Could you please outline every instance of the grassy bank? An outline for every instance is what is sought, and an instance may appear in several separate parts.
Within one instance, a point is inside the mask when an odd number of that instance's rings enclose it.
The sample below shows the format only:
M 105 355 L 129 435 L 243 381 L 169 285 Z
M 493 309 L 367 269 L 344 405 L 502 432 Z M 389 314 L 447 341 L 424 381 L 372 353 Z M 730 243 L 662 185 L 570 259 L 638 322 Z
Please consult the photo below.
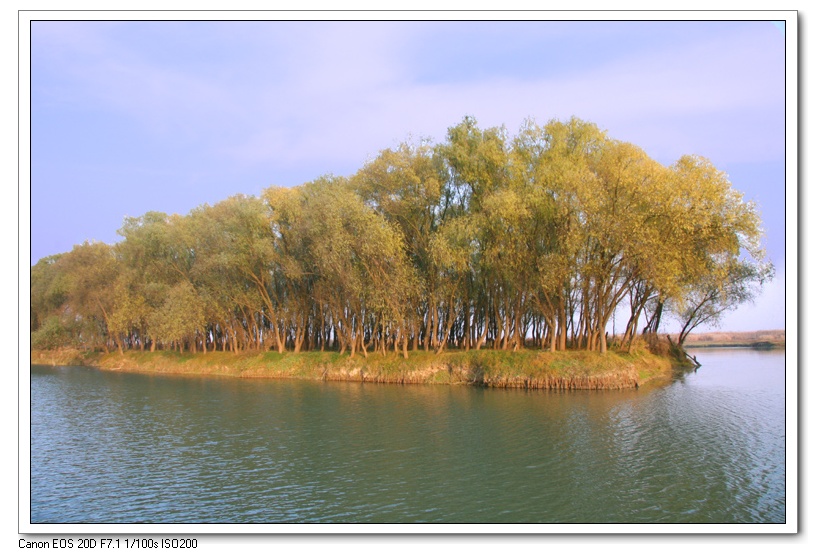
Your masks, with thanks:
M 358 355 L 353 358 L 332 352 L 279 353 L 273 352 L 252 352 L 242 353 L 218 352 L 200 353 L 156 352 L 96 353 L 65 351 L 32 351 L 32 364 L 57 365 L 86 365 L 108 370 L 150 373 L 225 376 L 244 378 L 288 378 L 317 380 L 412 384 L 460 384 L 495 387 L 546 389 L 618 389 L 633 388 L 653 379 L 671 373 L 671 360 L 643 352 L 630 355 L 610 352 L 604 355 L 593 352 L 575 351 L 550 353 L 533 350 L 509 352 L 487 350 L 477 351 L 450 351 L 437 355 L 425 352 L 411 352 L 408 360 L 393 354 L 369 354 L 368 358 Z

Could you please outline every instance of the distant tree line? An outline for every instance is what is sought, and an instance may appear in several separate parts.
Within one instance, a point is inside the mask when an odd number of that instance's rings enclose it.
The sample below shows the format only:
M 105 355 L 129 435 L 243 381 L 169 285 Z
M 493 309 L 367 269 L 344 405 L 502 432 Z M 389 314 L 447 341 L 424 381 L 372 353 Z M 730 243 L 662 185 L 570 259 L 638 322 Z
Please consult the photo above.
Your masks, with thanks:
M 513 138 L 502 128 L 482 129 L 469 117 L 450 129 L 443 144 L 406 144 L 382 152 L 351 177 L 326 176 L 294 188 L 268 188 L 259 197 L 240 195 L 197 208 L 185 216 L 152 212 L 125 220 L 116 245 L 88 241 L 65 253 L 44 258 L 31 268 L 31 348 L 173 349 L 197 352 L 258 349 L 279 351 L 334 350 L 349 354 L 393 351 L 461 349 L 583 349 L 607 352 L 607 328 L 617 309 L 629 315 L 615 346 L 629 350 L 639 333 L 656 334 L 664 313 L 674 314 L 684 327 L 680 339 L 702 322 L 716 322 L 722 312 L 750 299 L 773 271 L 760 246 L 761 222 L 756 207 L 732 187 L 726 175 L 702 157 L 684 156 L 669 168 L 656 162 L 635 145 L 611 139 L 594 124 L 575 119 L 540 126 L 528 120 Z

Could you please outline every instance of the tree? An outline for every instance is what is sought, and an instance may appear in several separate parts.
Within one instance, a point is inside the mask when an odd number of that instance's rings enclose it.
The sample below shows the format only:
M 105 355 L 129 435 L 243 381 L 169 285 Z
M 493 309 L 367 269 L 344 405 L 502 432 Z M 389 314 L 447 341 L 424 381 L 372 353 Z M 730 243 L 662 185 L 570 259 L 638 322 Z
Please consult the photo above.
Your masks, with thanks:
M 114 306 L 108 322 L 108 332 L 118 337 L 117 344 L 121 354 L 126 344 L 140 343 L 140 347 L 143 351 L 147 334 L 147 324 L 151 314 L 151 310 L 145 298 L 140 292 L 138 282 L 129 282 L 124 272 L 115 283 L 111 285 L 115 292 Z
M 702 324 L 718 326 L 724 313 L 735 309 L 741 304 L 753 301 L 759 292 L 761 285 L 773 277 L 773 267 L 768 263 L 756 264 L 741 260 L 729 259 L 703 280 L 690 286 L 684 297 L 672 300 L 672 309 L 682 326 L 678 338 L 678 345 L 682 347 L 689 333 Z
M 192 260 L 189 256 L 190 251 L 183 243 L 184 233 L 178 228 L 186 223 L 185 218 L 152 211 L 140 217 L 126 217 L 123 226 L 117 232 L 124 239 L 115 245 L 115 253 L 121 264 L 122 270 L 116 293 L 116 304 L 113 319 L 114 333 L 124 333 L 133 328 L 138 336 L 137 340 L 142 350 L 149 342 L 151 352 L 157 348 L 160 341 L 155 325 L 159 324 L 159 311 L 167 296 L 169 290 L 181 280 L 189 282 Z
M 268 323 L 274 346 L 279 353 L 285 350 L 286 317 L 284 303 L 284 295 L 286 284 L 277 248 L 278 237 L 274 234 L 268 206 L 260 198 L 238 195 L 216 205 L 212 213 L 216 218 L 220 236 L 218 254 L 220 267 L 234 279 L 241 278 L 238 282 L 254 290 L 253 295 L 246 291 L 240 296 L 245 302 L 255 297 L 261 301 L 261 305 L 247 305 L 248 313 L 241 318 L 251 335 L 251 327 L 258 327 L 257 318 L 265 319 Z
M 413 267 L 417 281 L 414 295 L 405 295 L 404 321 L 400 328 L 403 350 L 406 356 L 408 337 L 413 336 L 415 349 L 418 345 L 421 325 L 428 307 L 436 304 L 437 288 L 437 270 L 434 265 L 431 245 L 443 217 L 440 207 L 446 175 L 443 160 L 426 141 L 416 145 L 404 143 L 394 150 L 386 149 L 351 178 L 350 185 L 365 203 L 398 229 L 402 237 L 409 263 Z
M 58 254 L 41 259 L 31 269 L 30 282 L 31 314 L 30 329 L 33 333 L 51 316 L 60 314 L 61 310 L 67 298 L 67 288 L 66 275 L 58 261 L 63 256 Z
M 183 281 L 170 289 L 167 298 L 159 310 L 153 312 L 151 326 L 159 340 L 166 344 L 175 344 L 181 352 L 184 348 L 184 343 L 188 344 L 191 351 L 196 352 L 195 335 L 203 330 L 205 322 L 204 317 L 204 307 L 194 288 L 188 283 Z
M 342 353 L 349 349 L 352 356 L 359 350 L 366 356 L 368 345 L 375 340 L 386 341 L 385 330 L 390 327 L 398 334 L 403 333 L 411 298 L 416 292 L 417 282 L 415 273 L 407 258 L 403 240 L 396 226 L 363 202 L 345 179 L 328 176 L 304 185 L 293 193 L 298 215 L 283 226 L 275 224 L 275 232 L 280 234 L 280 240 L 288 244 L 290 253 L 299 252 L 299 271 L 313 279 L 312 285 L 313 295 L 325 317 L 329 317 Z M 286 219 L 280 214 L 272 218 L 276 221 Z M 295 249 L 292 245 L 296 239 L 302 244 Z M 270 199 L 270 190 L 264 195 Z M 290 206 L 290 214 L 296 209 Z
M 696 156 L 684 156 L 673 165 L 671 185 L 675 192 L 672 225 L 665 228 L 671 240 L 683 250 L 672 293 L 665 295 L 673 311 L 682 324 L 679 342 L 681 346 L 690 331 L 704 323 L 716 324 L 723 313 L 745 302 L 753 300 L 762 284 L 773 277 L 773 267 L 766 259 L 761 244 L 764 235 L 756 205 L 751 202 L 745 202 L 742 194 L 733 188 L 726 175 L 715 168 L 709 160 Z
M 716 322 L 723 311 L 752 298 L 773 272 L 760 246 L 762 235 L 757 208 L 734 189 L 726 176 L 703 157 L 685 155 L 669 168 L 657 163 L 636 146 L 612 139 L 595 125 L 576 118 L 539 125 L 529 119 L 511 139 L 503 127 L 481 129 L 470 116 L 449 129 L 443 144 L 421 142 L 382 151 L 350 178 L 326 176 L 293 188 L 270 187 L 259 197 L 238 194 L 212 206 L 204 205 L 183 216 L 153 212 L 125 220 L 118 245 L 86 243 L 65 254 L 46 258 L 31 268 L 31 328 L 33 345 L 69 344 L 125 348 L 255 349 L 300 350 L 334 348 L 351 354 L 412 348 L 441 352 L 447 347 L 520 349 L 533 342 L 552 351 L 577 347 L 606 353 L 608 324 L 619 306 L 628 304 L 630 314 L 621 346 L 631 350 L 640 317 L 647 319 L 644 332 L 657 333 L 663 313 L 673 312 L 682 322 L 681 342 L 699 324 Z
M 94 347 L 100 346 L 108 352 L 109 342 L 108 330 L 116 296 L 112 285 L 116 280 L 121 270 L 121 266 L 115 258 L 113 248 L 106 244 L 98 242 L 84 242 L 59 258 L 59 270 L 65 273 L 66 308 L 74 319 L 81 324 L 82 332 L 79 343 Z
M 507 306 L 514 303 L 509 296 L 504 295 L 499 276 L 494 272 L 496 259 L 490 260 L 484 255 L 489 249 L 499 247 L 493 243 L 496 239 L 485 224 L 491 216 L 485 212 L 485 201 L 490 202 L 491 195 L 500 193 L 509 183 L 509 150 L 506 131 L 503 127 L 480 129 L 473 117 L 465 117 L 461 123 L 448 129 L 446 141 L 437 147 L 437 155 L 444 160 L 447 176 L 442 189 L 439 226 L 440 240 L 452 241 L 456 250 L 463 254 L 462 246 L 469 251 L 467 265 L 452 273 L 455 264 L 440 264 L 436 280 L 440 295 L 431 294 L 429 300 L 426 340 L 439 351 L 444 347 L 457 318 L 461 320 L 466 344 L 479 348 L 487 338 L 492 324 L 495 347 L 507 345 L 499 342 L 496 316 L 504 310 L 502 318 L 507 321 Z M 475 329 L 481 325 L 482 331 L 477 339 Z M 469 236 L 464 237 L 460 234 L 466 230 Z M 443 262 L 442 258 L 437 255 L 437 260 Z

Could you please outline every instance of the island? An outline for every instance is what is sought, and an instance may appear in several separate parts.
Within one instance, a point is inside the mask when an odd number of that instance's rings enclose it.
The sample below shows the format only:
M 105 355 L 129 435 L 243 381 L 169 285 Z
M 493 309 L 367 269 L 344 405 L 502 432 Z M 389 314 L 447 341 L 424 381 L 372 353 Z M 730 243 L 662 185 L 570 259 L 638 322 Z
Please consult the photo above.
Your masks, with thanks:
M 758 211 L 711 162 L 699 156 L 684 156 L 669 167 L 658 163 L 635 145 L 613 139 L 594 124 L 576 118 L 539 125 L 529 119 L 512 138 L 503 127 L 483 129 L 467 116 L 438 145 L 423 141 L 384 150 L 349 177 L 326 175 L 296 187 L 267 187 L 260 196 L 236 195 L 213 205 L 202 205 L 185 215 L 151 212 L 124 220 L 116 245 L 87 241 L 68 252 L 43 258 L 31 268 L 31 363 L 77 363 L 118 370 L 405 383 L 464 383 L 492 386 L 565 389 L 634 388 L 675 366 L 697 362 L 683 347 L 694 328 L 716 323 L 724 312 L 752 299 L 774 272 L 762 249 L 762 227 Z M 667 316 L 681 323 L 681 332 L 671 337 L 660 330 Z

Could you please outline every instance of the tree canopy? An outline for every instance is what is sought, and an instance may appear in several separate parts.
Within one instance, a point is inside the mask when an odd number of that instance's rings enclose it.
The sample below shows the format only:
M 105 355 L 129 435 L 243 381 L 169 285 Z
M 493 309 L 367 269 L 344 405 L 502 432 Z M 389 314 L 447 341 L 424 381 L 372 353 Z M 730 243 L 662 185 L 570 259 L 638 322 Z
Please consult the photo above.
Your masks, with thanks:
M 80 347 L 110 349 L 175 349 L 197 351 L 258 349 L 287 351 L 335 349 L 352 355 L 393 350 L 407 357 L 409 350 L 567 348 L 608 351 L 607 328 L 618 309 L 629 310 L 628 322 L 616 346 L 629 349 L 640 332 L 657 333 L 665 308 L 681 321 L 680 343 L 696 325 L 717 322 L 723 312 L 751 299 L 773 272 L 760 246 L 763 235 L 759 213 L 707 159 L 688 155 L 666 168 L 636 146 L 610 138 L 594 124 L 574 118 L 540 125 L 528 119 L 514 138 L 503 128 L 482 129 L 468 116 L 439 144 L 405 144 L 381 152 L 350 177 L 324 176 L 294 188 L 268 187 L 260 197 L 237 195 L 216 204 L 200 206 L 185 216 L 151 212 L 124 221 L 118 244 L 84 243 L 65 253 L 44 258 L 31 268 L 31 331 L 33 348 Z

